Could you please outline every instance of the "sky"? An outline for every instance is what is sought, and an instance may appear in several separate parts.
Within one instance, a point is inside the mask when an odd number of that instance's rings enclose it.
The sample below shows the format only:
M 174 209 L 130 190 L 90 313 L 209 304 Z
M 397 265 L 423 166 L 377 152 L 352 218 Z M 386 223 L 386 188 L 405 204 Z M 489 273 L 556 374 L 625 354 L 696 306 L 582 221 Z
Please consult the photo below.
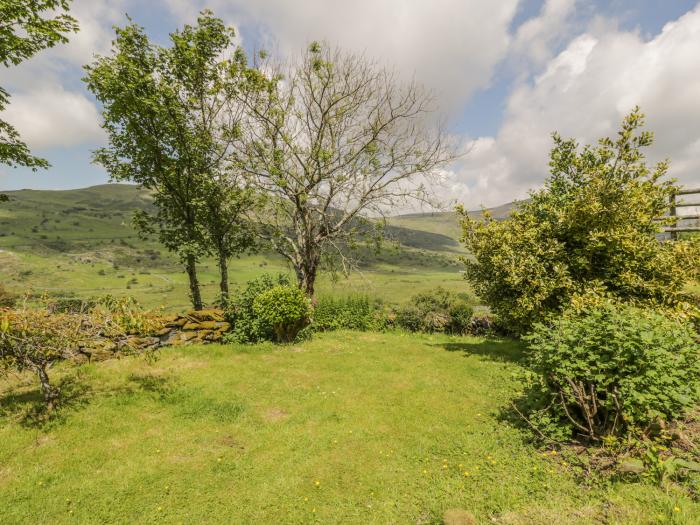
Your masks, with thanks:
M 461 202 L 471 209 L 497 205 L 527 196 L 528 191 L 539 187 L 547 176 L 552 131 L 587 144 L 616 132 L 623 117 L 637 104 L 647 116 L 647 128 L 655 132 L 656 142 L 648 152 L 649 161 L 671 160 L 670 174 L 685 185 L 700 186 L 700 2 L 692 0 L 285 0 L 73 0 L 72 11 L 82 29 L 66 44 L 43 52 L 16 67 L 0 69 L 0 84 L 12 94 L 9 106 L 0 116 L 14 125 L 35 154 L 50 160 L 52 168 L 37 172 L 0 166 L 0 190 L 78 188 L 108 182 L 106 171 L 91 162 L 92 151 L 106 142 L 100 126 L 100 107 L 84 86 L 82 66 L 99 54 L 109 53 L 115 25 L 127 24 L 127 14 L 146 29 L 153 40 L 166 45 L 169 32 L 187 23 L 193 23 L 200 9 L 209 8 L 237 29 L 240 44 L 249 52 L 264 49 L 280 59 L 299 53 L 312 41 L 319 40 L 367 55 L 432 89 L 449 132 L 464 155 L 446 170 L 442 183 L 433 189 L 444 203 Z

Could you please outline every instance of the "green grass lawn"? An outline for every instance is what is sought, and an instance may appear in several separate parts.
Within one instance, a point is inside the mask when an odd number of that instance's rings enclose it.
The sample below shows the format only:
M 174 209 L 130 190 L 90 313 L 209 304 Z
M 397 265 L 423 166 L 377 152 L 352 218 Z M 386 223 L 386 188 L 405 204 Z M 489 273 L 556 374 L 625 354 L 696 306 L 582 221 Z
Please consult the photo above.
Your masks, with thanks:
M 349 524 L 438 524 L 445 509 L 460 508 L 470 510 L 481 523 L 520 524 L 606 523 L 613 524 L 699 523 L 700 506 L 680 493 L 638 483 L 580 486 L 568 468 L 544 455 L 527 441 L 527 433 L 502 421 L 499 415 L 517 389 L 519 345 L 511 341 L 440 336 L 337 332 L 294 346 L 215 346 L 164 349 L 154 363 L 135 356 L 55 372 L 66 380 L 69 402 L 60 419 L 39 427 L 25 416 L 38 399 L 31 377 L 14 377 L 0 383 L 0 522 L 10 524 L 142 523 Z

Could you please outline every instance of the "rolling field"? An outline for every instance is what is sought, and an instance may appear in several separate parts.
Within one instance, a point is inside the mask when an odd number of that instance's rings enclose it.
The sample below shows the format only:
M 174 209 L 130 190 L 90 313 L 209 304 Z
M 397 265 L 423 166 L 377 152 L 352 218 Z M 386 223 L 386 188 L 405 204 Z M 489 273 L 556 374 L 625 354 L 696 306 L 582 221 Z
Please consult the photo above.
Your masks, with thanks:
M 616 482 L 580 484 L 574 469 L 559 457 L 544 453 L 527 442 L 528 433 L 505 422 L 500 415 L 518 389 L 520 347 L 514 341 L 440 336 L 336 332 L 296 346 L 211 346 L 164 349 L 154 363 L 135 356 L 55 372 L 70 399 L 60 418 L 42 426 L 28 416 L 39 399 L 30 378 L 21 376 L 0 383 L 0 505 L 3 524 L 233 523 L 317 524 L 439 524 L 446 509 L 466 509 L 481 523 L 512 524 L 695 524 L 700 506 L 681 491 L 660 489 L 650 484 Z
M 167 252 L 154 240 L 140 240 L 131 225 L 131 215 L 135 209 L 148 209 L 151 205 L 147 194 L 135 186 L 110 184 L 80 190 L 54 191 L 24 190 L 10 193 L 11 201 L 0 206 L 0 272 L 5 286 L 17 293 L 45 294 L 55 297 L 86 297 L 108 294 L 119 296 L 132 295 L 149 308 L 162 306 L 170 312 L 188 307 L 188 286 L 186 277 L 175 257 Z M 402 219 L 390 220 L 387 231 L 390 239 L 379 253 L 363 252 L 359 270 L 348 277 L 322 274 L 318 286 L 319 294 L 332 295 L 362 292 L 392 302 L 403 302 L 415 293 L 433 288 L 438 285 L 458 291 L 469 290 L 460 273 L 459 257 L 464 254 L 456 236 L 450 236 L 458 227 L 456 216 L 450 214 L 453 227 L 444 228 L 449 221 L 443 216 L 428 217 L 411 227 Z M 256 255 L 247 255 L 231 261 L 230 278 L 234 288 L 265 272 L 290 272 L 285 262 L 279 255 L 264 251 Z M 218 291 L 218 274 L 214 260 L 206 259 L 198 266 L 205 301 L 213 301 Z

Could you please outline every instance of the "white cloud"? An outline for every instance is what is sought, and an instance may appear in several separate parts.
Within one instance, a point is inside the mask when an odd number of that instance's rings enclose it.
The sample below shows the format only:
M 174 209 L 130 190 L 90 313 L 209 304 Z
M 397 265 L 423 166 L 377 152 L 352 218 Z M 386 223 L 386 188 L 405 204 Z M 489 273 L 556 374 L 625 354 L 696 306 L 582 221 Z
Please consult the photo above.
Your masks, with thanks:
M 97 109 L 82 93 L 67 91 L 62 86 L 56 84 L 44 86 L 13 96 L 10 104 L 2 117 L 18 128 L 22 138 L 32 148 L 38 149 L 59 146 L 71 146 L 87 143 L 98 143 L 103 141 L 104 135 L 99 125 L 100 119 Z
M 98 110 L 94 102 L 87 97 L 79 79 L 83 73 L 81 67 L 92 60 L 93 54 L 108 52 L 113 35 L 112 24 L 124 20 L 125 0 L 116 0 L 108 3 L 91 0 L 77 0 L 72 3 L 70 12 L 78 21 L 80 29 L 77 33 L 68 35 L 69 42 L 43 51 L 19 65 L 3 71 L 2 85 L 11 93 L 10 103 L 1 116 L 17 128 L 23 140 L 32 148 L 68 147 L 86 143 L 95 144 L 103 141 L 104 136 L 99 127 L 100 119 Z
M 301 51 L 312 40 L 322 40 L 358 52 L 362 52 L 410 76 L 414 74 L 417 80 L 434 90 L 443 109 L 459 109 L 475 91 L 488 86 L 495 67 L 505 56 L 510 43 L 509 25 L 515 13 L 518 0 L 442 0 L 420 1 L 398 0 L 356 0 L 352 1 L 306 0 L 302 2 L 291 2 L 284 0 L 211 0 L 205 3 L 214 9 L 217 15 L 234 20 L 247 30 L 257 32 L 262 44 L 270 51 L 284 55 Z M 194 19 L 194 10 L 206 2 L 185 2 L 181 0 L 163 0 L 175 14 L 187 21 Z
M 671 158 L 671 174 L 686 184 L 700 185 L 700 102 L 700 69 L 698 63 L 700 44 L 700 7 L 664 27 L 661 33 L 646 42 L 635 32 L 623 32 L 609 28 L 596 33 L 586 33 L 574 39 L 562 52 L 547 63 L 543 73 L 529 83 L 521 83 L 509 96 L 504 122 L 495 138 L 482 138 L 469 144 L 473 150 L 456 173 L 451 195 L 457 194 L 468 206 L 493 205 L 526 195 L 526 190 L 540 185 L 548 173 L 548 152 L 551 146 L 550 132 L 557 130 L 565 137 L 572 136 L 584 143 L 594 142 L 598 137 L 614 134 L 624 116 L 637 104 L 647 115 L 647 128 L 655 132 L 657 142 L 649 151 L 650 161 Z
M 535 66 L 540 66 L 547 62 L 552 56 L 552 50 L 571 30 L 571 17 L 574 13 L 576 0 L 546 0 L 543 5 L 539 16 L 529 19 L 518 27 L 512 46 L 512 60 L 528 62 Z

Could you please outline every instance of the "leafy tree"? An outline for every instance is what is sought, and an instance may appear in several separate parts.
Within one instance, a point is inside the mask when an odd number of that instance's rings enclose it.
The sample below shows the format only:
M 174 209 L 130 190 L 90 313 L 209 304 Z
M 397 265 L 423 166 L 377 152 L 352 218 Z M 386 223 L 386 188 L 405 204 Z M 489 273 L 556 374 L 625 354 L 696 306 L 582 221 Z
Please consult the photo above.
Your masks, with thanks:
M 6 67 L 18 64 L 46 48 L 52 47 L 59 43 L 67 42 L 66 34 L 78 30 L 77 21 L 68 14 L 70 0 L 3 0 L 0 4 L 0 62 Z M 19 134 L 14 127 L 0 118 L 0 163 L 13 167 L 20 166 L 30 167 L 34 170 L 50 166 L 46 160 L 32 156 L 26 144 L 21 141 Z M 8 106 L 10 96 L 8 92 L 0 86 L 0 113 Z
M 225 304 L 229 297 L 228 262 L 234 256 L 254 248 L 253 228 L 246 218 L 246 213 L 256 206 L 259 200 L 253 192 L 238 185 L 232 177 L 215 177 L 211 180 L 202 212 L 205 229 L 205 236 L 217 257 L 220 275 L 220 289 L 221 303 Z
M 392 207 L 411 199 L 425 199 L 428 193 L 420 180 L 430 176 L 450 158 L 441 133 L 428 124 L 431 112 L 431 97 L 414 84 L 400 85 L 393 74 L 360 56 L 345 53 L 314 42 L 298 63 L 290 65 L 283 71 L 272 66 L 252 68 L 247 73 L 248 89 L 238 93 L 246 112 L 244 124 L 240 129 L 240 145 L 234 152 L 237 167 L 246 175 L 250 184 L 269 199 L 262 212 L 256 216 L 260 235 L 292 264 L 299 284 L 308 295 L 313 295 L 318 268 L 323 256 L 334 252 L 344 257 L 346 248 L 368 231 L 364 224 L 369 214 L 380 216 Z
M 137 182 L 153 192 L 157 214 L 140 213 L 135 220 L 143 233 L 157 232 L 162 243 L 170 250 L 179 254 L 189 276 L 191 297 L 196 310 L 203 307 L 195 263 L 214 248 L 222 262 L 242 246 L 234 242 L 244 225 L 237 218 L 245 200 L 227 201 L 237 189 L 228 187 L 231 172 L 229 160 L 237 128 L 237 113 L 231 106 L 246 61 L 240 48 L 231 53 L 235 33 L 209 11 L 202 11 L 196 26 L 188 25 L 170 35 L 171 47 L 161 47 L 150 42 L 143 29 L 134 23 L 118 30 L 111 56 L 99 57 L 87 70 L 86 83 L 103 105 L 104 127 L 109 137 L 109 146 L 96 151 L 95 160 L 106 168 L 113 179 Z
M 667 217 L 670 196 L 675 190 L 674 182 L 664 179 L 669 163 L 664 161 L 651 168 L 646 164 L 642 149 L 653 144 L 653 134 L 642 130 L 643 116 L 636 108 L 624 121 L 616 139 L 604 138 L 597 145 L 580 148 L 574 140 L 564 140 L 556 134 L 550 158 L 551 173 L 542 190 L 536 192 L 505 221 L 497 221 L 486 214 L 484 221 L 472 218 L 462 211 L 463 240 L 473 256 L 466 260 L 467 277 L 477 292 L 515 333 L 521 333 L 551 314 L 558 313 L 570 306 L 579 307 L 610 297 L 625 301 L 674 309 L 685 315 L 694 315 L 683 290 L 688 279 L 698 272 L 699 244 L 693 241 L 659 242 L 657 234 L 674 220 Z

